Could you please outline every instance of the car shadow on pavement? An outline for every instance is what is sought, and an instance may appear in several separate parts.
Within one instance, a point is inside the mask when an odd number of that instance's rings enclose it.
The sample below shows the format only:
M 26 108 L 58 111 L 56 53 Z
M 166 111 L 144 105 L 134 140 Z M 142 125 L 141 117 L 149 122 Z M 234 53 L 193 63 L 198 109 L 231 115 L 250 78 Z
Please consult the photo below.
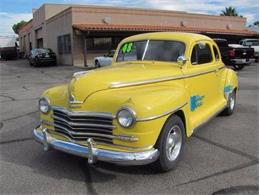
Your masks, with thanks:
M 137 175 L 152 175 L 156 174 L 157 175 L 161 173 L 156 168 L 154 164 L 143 165 L 135 166 L 125 166 L 99 161 L 95 163 L 97 164 L 92 165 L 93 171 L 105 172 L 109 171 L 117 173 L 121 173 Z
M 87 176 L 89 173 L 88 165 L 84 162 L 87 160 L 82 158 L 53 150 L 48 152 L 44 152 L 41 146 L 36 143 L 33 140 L 29 139 L 28 140 L 15 143 L 1 144 L 1 149 L 0 154 L 1 158 L 1 162 L 3 162 L 2 167 L 3 172 L 8 171 L 8 166 L 11 165 L 17 169 L 21 169 L 25 170 L 33 175 L 41 175 L 49 177 L 56 179 L 54 180 L 66 179 L 84 182 L 90 182 Z M 103 174 L 104 176 L 100 178 L 98 182 L 104 182 L 108 180 L 113 179 L 113 176 Z M 21 180 L 27 179 L 21 176 Z M 9 177 L 13 177 L 11 176 L 6 173 Z
M 38 174 L 46 176 L 51 177 L 58 180 L 61 179 L 66 179 L 85 182 L 90 183 L 100 183 L 115 179 L 118 172 L 122 173 L 131 174 L 149 175 L 158 174 L 158 172 L 151 165 L 139 166 L 121 166 L 109 163 L 103 162 L 97 162 L 96 164 L 90 165 L 87 163 L 87 159 L 75 156 L 61 152 L 53 150 L 46 152 L 42 151 L 42 146 L 36 144 L 33 140 L 29 139 L 28 140 L 17 142 L 5 144 L 1 144 L 1 149 L 0 153 L 2 162 L 7 162 L 7 164 L 15 164 L 16 167 L 26 169 L 33 174 Z

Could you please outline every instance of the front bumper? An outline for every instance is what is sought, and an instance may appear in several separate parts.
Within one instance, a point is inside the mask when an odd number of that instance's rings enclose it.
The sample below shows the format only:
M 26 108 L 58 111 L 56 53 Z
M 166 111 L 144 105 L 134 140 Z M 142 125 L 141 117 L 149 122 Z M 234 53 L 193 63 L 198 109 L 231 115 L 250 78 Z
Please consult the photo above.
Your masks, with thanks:
M 231 62 L 235 64 L 241 64 L 248 65 L 256 61 L 255 60 L 254 58 L 249 58 L 251 59 L 246 60 L 248 59 L 231 59 Z
M 92 164 L 97 160 L 104 161 L 116 164 L 125 165 L 143 165 L 151 163 L 158 159 L 159 155 L 159 151 L 153 148 L 147 151 L 141 152 L 122 152 L 100 149 L 95 147 L 94 141 L 90 138 L 86 141 L 89 147 L 70 142 L 64 141 L 53 138 L 48 132 L 46 128 L 42 131 L 35 129 L 33 131 L 33 136 L 35 140 L 43 144 L 45 152 L 51 148 L 81 157 L 88 158 L 88 163 Z

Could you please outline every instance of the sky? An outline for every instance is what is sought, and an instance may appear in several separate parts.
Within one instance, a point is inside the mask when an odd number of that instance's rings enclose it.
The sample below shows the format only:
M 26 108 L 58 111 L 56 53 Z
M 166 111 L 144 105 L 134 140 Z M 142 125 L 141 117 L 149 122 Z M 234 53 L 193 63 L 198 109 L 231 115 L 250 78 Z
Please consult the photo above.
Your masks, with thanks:
M 184 11 L 194 13 L 198 13 L 215 15 L 219 15 L 225 7 L 232 6 L 236 8 L 239 14 L 247 18 L 247 26 L 258 20 L 259 16 L 259 5 L 258 0 L 0 0 L 0 37 L 7 36 L 13 36 L 14 33 L 12 29 L 12 25 L 22 20 L 29 21 L 32 17 L 32 8 L 38 8 L 44 3 L 76 4 L 95 5 L 102 5 L 120 7 L 128 7 L 147 8 L 169 10 Z

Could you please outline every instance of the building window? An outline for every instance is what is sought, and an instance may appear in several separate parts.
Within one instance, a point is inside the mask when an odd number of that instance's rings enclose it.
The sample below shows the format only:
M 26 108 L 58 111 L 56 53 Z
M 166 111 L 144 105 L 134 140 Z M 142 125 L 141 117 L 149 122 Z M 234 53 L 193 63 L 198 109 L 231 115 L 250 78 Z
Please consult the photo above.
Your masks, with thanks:
M 108 50 L 112 49 L 112 38 L 110 37 L 103 37 L 105 38 L 101 37 L 103 38 L 87 38 L 86 40 L 87 50 L 91 50 L 95 51 L 102 50 Z
M 119 43 L 123 38 L 124 37 L 89 37 L 87 38 L 86 39 L 86 49 L 89 51 L 106 51 L 114 49 L 116 49 L 116 48 Z
M 71 41 L 70 34 L 65 34 L 67 35 L 58 36 L 57 40 L 58 44 L 58 53 L 61 54 L 70 54 L 71 52 Z

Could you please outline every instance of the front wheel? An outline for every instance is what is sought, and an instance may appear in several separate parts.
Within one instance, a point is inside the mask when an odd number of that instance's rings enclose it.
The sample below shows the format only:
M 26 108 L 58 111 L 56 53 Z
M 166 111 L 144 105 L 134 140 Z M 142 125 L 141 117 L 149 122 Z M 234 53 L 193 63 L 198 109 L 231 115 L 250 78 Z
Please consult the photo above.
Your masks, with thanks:
M 229 95 L 228 99 L 227 106 L 222 113 L 222 115 L 228 116 L 233 114 L 235 108 L 236 102 L 236 93 L 234 89 L 233 92 Z
M 101 66 L 98 60 L 95 61 L 95 66 L 96 68 L 100 68 Z
M 242 70 L 244 67 L 244 65 L 242 64 L 234 64 L 233 66 L 235 70 Z
M 160 171 L 165 172 L 175 168 L 182 154 L 185 141 L 185 128 L 183 123 L 180 117 L 176 115 L 172 115 L 166 122 L 159 137 L 157 144 L 157 147 L 160 153 L 159 159 L 155 162 L 156 166 Z

